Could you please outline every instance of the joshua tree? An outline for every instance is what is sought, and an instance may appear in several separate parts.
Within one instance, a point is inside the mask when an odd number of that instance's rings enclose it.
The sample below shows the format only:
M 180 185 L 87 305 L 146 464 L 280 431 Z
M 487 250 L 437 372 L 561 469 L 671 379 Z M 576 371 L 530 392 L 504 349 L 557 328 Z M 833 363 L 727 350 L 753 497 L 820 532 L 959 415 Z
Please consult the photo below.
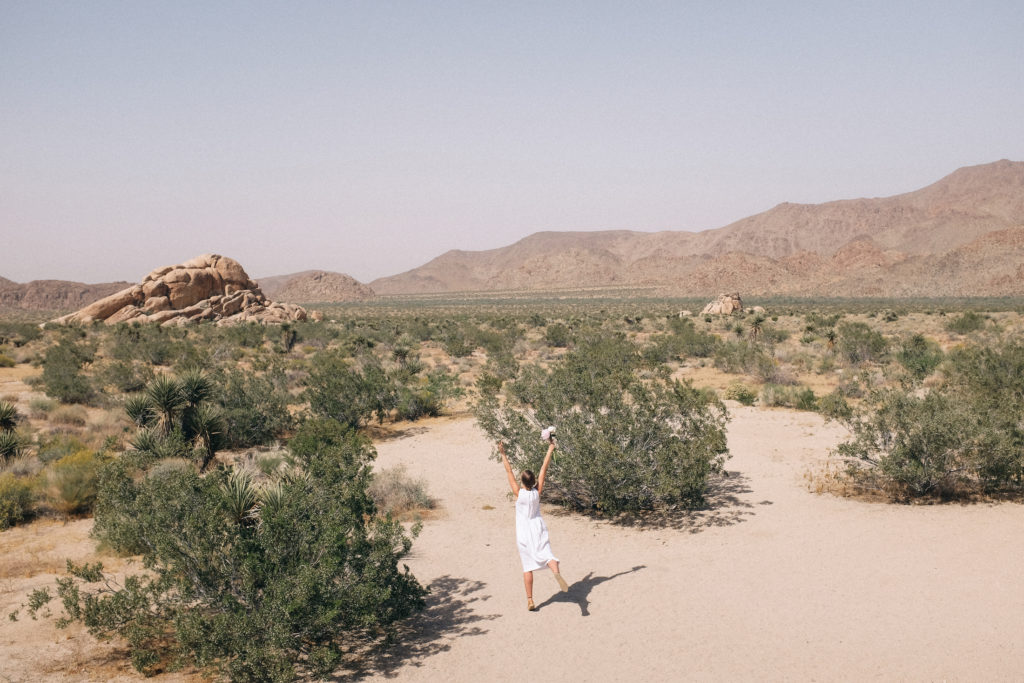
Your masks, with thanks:
M 824 337 L 826 341 L 827 345 L 827 349 L 834 352 L 835 346 L 838 336 L 836 330 L 831 328 L 824 333 Z
M 756 341 L 763 329 L 766 318 L 762 315 L 758 313 L 751 320 L 749 324 L 750 330 L 750 335 L 751 339 Z

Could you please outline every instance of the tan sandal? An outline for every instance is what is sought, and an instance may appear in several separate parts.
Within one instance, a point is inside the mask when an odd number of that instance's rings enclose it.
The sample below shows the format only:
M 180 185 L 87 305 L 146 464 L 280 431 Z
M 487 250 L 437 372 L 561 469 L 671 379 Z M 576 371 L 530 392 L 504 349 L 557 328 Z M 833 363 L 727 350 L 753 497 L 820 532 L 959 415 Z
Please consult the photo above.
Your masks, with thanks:
M 565 580 L 559 572 L 554 572 L 555 577 L 559 585 L 562 592 L 568 592 L 569 587 Z
M 536 608 L 534 602 L 532 598 L 528 598 L 527 600 L 528 602 L 528 606 L 527 604 L 528 611 L 535 611 Z

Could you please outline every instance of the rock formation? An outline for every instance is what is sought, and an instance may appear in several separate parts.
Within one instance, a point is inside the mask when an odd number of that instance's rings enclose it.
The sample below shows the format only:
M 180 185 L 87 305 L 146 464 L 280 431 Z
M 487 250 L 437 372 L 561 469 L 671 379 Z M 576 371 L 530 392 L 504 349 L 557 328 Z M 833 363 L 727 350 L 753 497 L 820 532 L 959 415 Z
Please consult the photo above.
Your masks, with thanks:
M 742 300 L 737 292 L 732 294 L 721 294 L 713 301 L 708 303 L 701 311 L 701 315 L 729 315 L 743 310 Z
M 306 311 L 297 305 L 270 302 L 237 261 L 216 254 L 206 254 L 179 265 L 162 267 L 150 273 L 140 284 L 129 287 L 54 321 L 58 323 L 89 323 L 100 320 L 108 324 L 131 321 L 158 323 L 164 325 L 183 325 L 191 322 L 214 321 L 219 325 L 253 322 L 271 324 L 306 320 Z
M 22 284 L 0 277 L 0 309 L 12 309 L 42 311 L 61 311 L 74 310 L 123 289 L 132 283 L 120 282 L 93 284 L 56 280 L 36 280 Z

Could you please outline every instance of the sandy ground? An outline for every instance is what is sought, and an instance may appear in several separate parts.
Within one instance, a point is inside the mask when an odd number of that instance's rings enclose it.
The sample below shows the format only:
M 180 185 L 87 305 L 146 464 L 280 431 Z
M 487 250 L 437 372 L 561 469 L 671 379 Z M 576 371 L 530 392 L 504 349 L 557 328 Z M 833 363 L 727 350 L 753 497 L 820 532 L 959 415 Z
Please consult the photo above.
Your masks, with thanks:
M 401 662 L 376 674 L 401 680 L 468 681 L 520 679 L 525 661 L 535 677 L 551 680 L 1020 680 L 1024 675 L 1024 588 L 1019 577 L 1024 551 L 1024 506 L 1014 504 L 954 506 L 901 506 L 865 503 L 810 493 L 806 478 L 843 434 L 814 414 L 731 406 L 729 477 L 717 484 L 710 510 L 669 521 L 668 527 L 627 527 L 545 509 L 553 546 L 571 586 L 567 594 L 558 593 L 551 574 L 538 572 L 535 584 L 536 613 L 527 612 L 514 539 L 514 516 L 500 464 L 486 458 L 490 447 L 470 420 L 437 422 L 378 445 L 380 465 L 406 464 L 411 474 L 425 477 L 444 506 L 443 513 L 425 525 L 409 563 L 417 577 L 435 588 L 419 634 Z
M 829 449 L 843 437 L 840 429 L 809 413 L 731 406 L 729 476 L 716 483 L 709 510 L 665 520 L 661 526 L 624 526 L 545 508 L 553 548 L 572 587 L 563 595 L 548 572 L 537 572 L 534 594 L 539 610 L 527 613 L 514 536 L 514 513 L 501 466 L 487 457 L 491 448 L 470 418 L 439 419 L 414 424 L 377 443 L 380 467 L 405 464 L 411 475 L 424 477 L 442 508 L 427 521 L 408 562 L 417 577 L 432 588 L 427 610 L 410 624 L 402 645 L 387 652 L 364 677 L 371 680 L 454 681 L 520 680 L 526 666 L 534 677 L 565 681 L 676 680 L 1021 680 L 1024 675 L 1024 588 L 1019 578 L 1024 549 L 1024 506 L 1015 504 L 951 506 L 902 506 L 866 503 L 811 493 L 806 474 L 820 467 Z M 85 558 L 91 554 L 86 521 L 64 525 L 41 521 L 0 535 L 0 681 L 137 680 L 112 645 L 96 645 L 81 631 L 56 631 L 49 622 L 9 622 L 6 615 L 33 587 L 49 583 L 67 555 Z

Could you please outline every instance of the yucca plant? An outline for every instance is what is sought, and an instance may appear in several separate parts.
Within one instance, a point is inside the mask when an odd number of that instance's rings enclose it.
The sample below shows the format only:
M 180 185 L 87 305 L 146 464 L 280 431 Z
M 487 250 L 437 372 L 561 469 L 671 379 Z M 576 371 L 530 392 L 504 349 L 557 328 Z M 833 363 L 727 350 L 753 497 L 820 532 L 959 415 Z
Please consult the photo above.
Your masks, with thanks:
M 224 444 L 224 424 L 220 409 L 212 405 L 204 403 L 196 407 L 190 419 L 190 432 L 193 436 L 193 442 L 200 456 L 201 462 L 200 471 L 204 471 L 214 457 L 216 452 Z
M 186 403 L 180 383 L 175 379 L 164 374 L 155 378 L 147 387 L 146 394 L 158 416 L 159 422 L 165 434 L 169 434 L 173 428 L 175 418 Z
M 0 463 L 4 463 L 21 455 L 23 448 L 23 443 L 20 435 L 13 431 L 0 431 Z
M 280 479 L 261 488 L 258 493 L 259 511 L 260 516 L 267 515 L 273 516 L 282 508 L 285 501 L 285 492 L 284 485 Z
M 255 517 L 256 511 L 256 506 L 259 501 L 259 490 L 249 473 L 243 470 L 235 470 L 221 487 L 230 517 L 233 521 L 240 524 Z
M 153 404 L 149 396 L 145 394 L 135 394 L 127 397 L 124 403 L 125 412 L 129 418 L 136 426 L 144 428 L 149 427 L 154 424 L 157 418 L 157 414 Z
M 18 412 L 14 404 L 6 401 L 0 401 L 0 432 L 12 432 L 16 427 L 20 417 Z

